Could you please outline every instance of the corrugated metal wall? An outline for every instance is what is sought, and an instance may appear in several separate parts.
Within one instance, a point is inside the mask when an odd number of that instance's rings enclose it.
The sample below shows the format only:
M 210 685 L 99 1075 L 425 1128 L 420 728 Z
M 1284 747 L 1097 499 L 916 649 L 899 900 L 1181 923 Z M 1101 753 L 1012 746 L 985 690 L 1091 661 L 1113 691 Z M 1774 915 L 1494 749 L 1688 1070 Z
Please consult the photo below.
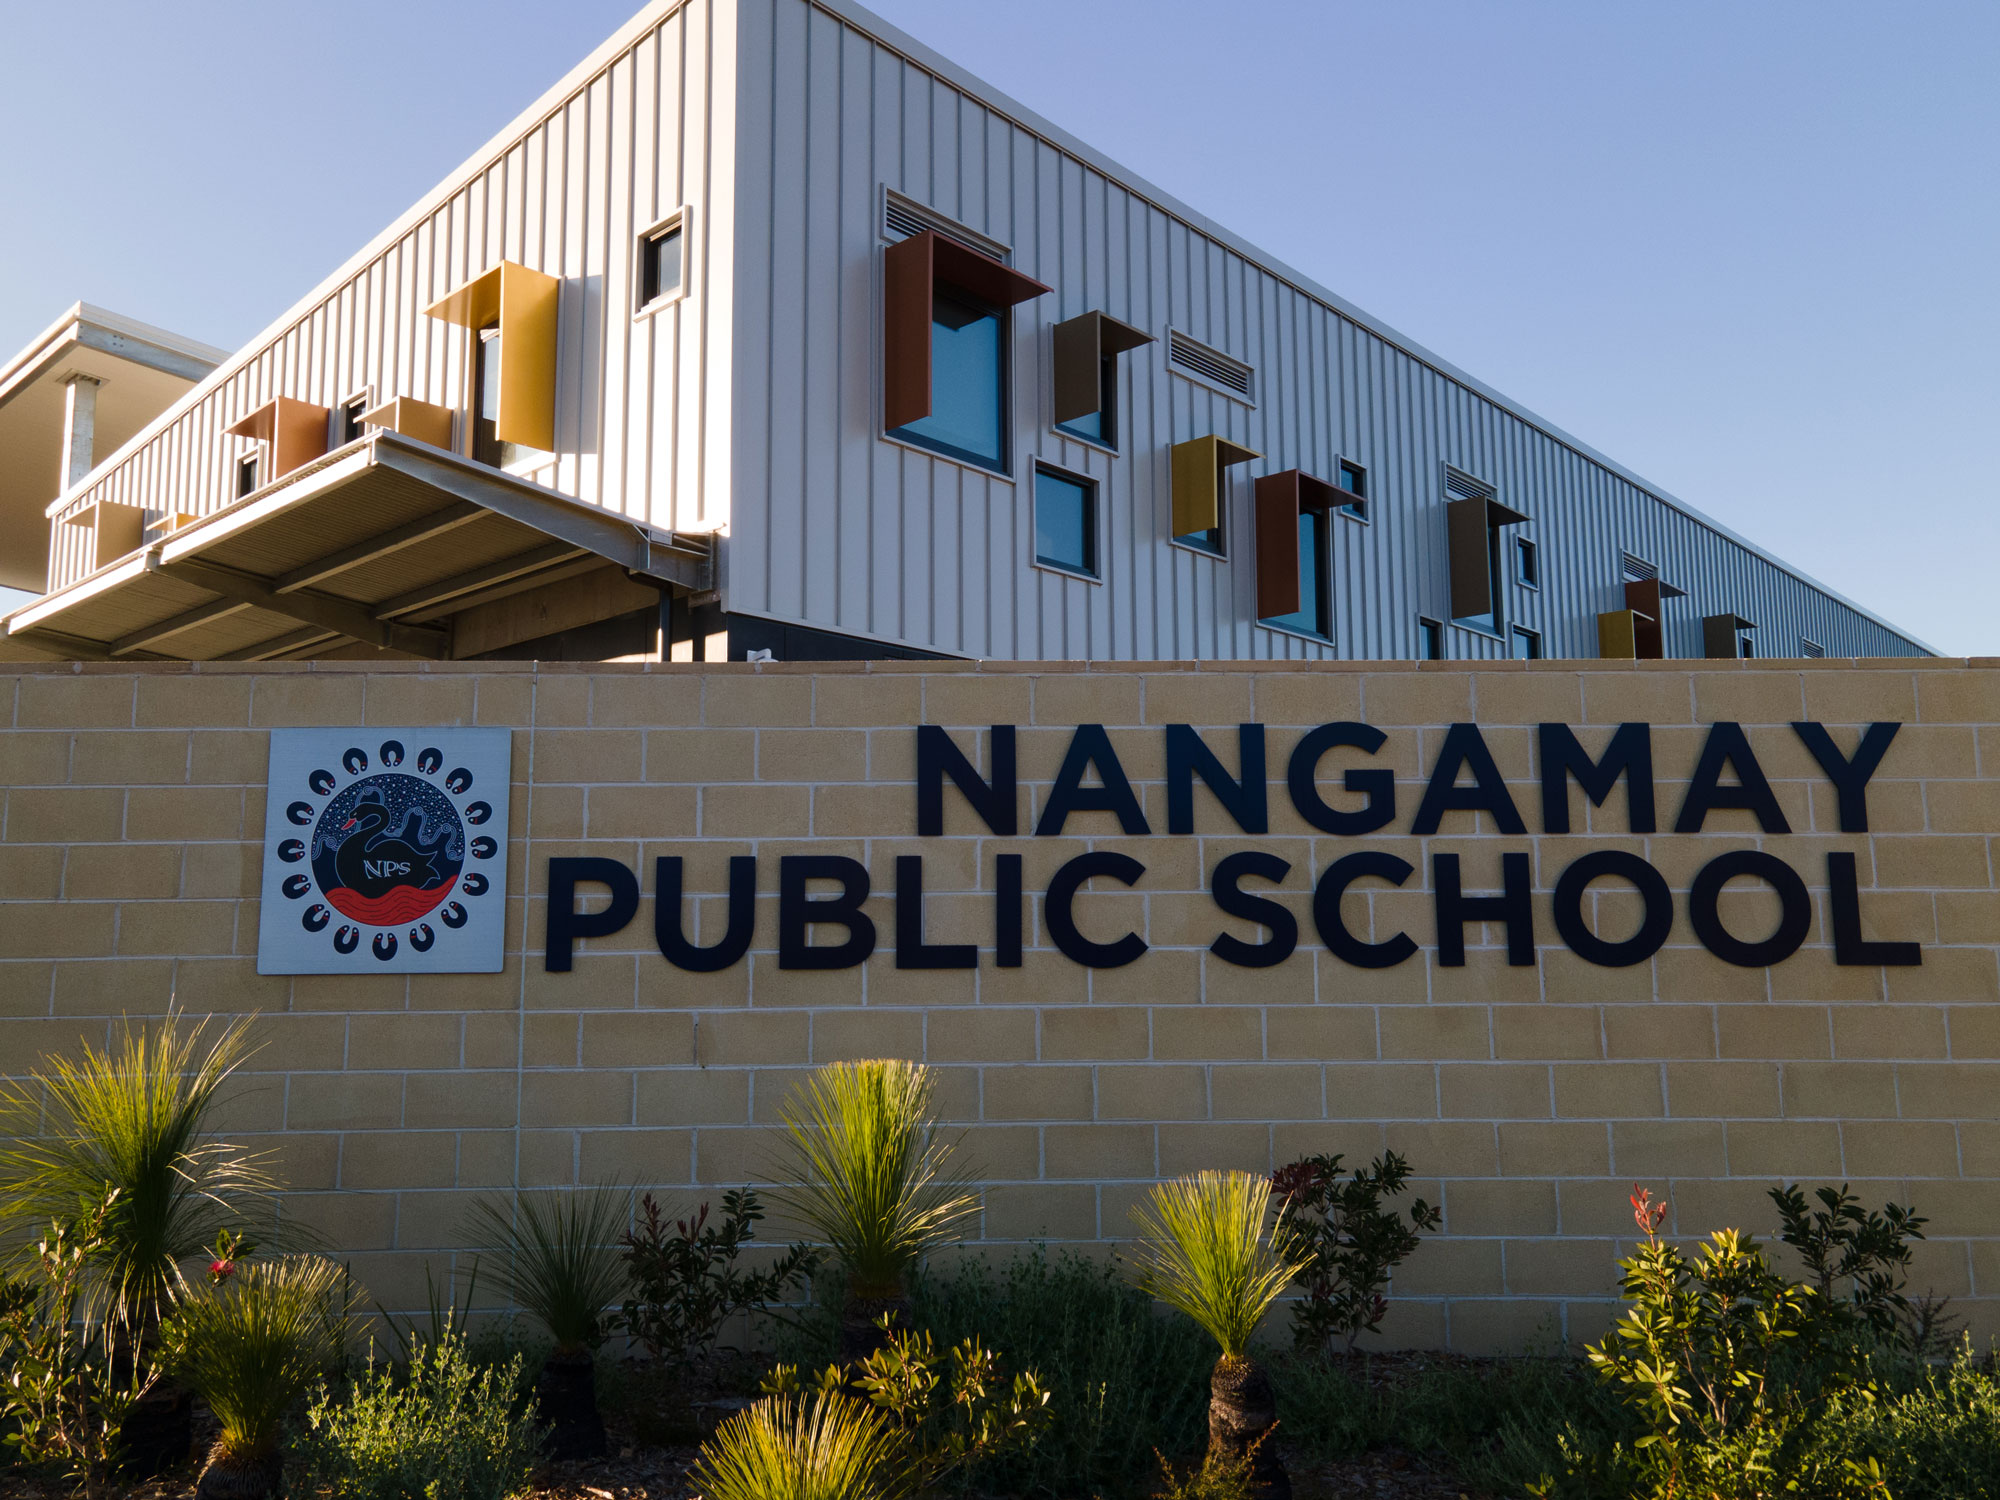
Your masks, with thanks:
M 1442 471 L 1447 462 L 1489 483 L 1532 520 L 1514 531 L 1540 543 L 1543 588 L 1508 588 L 1510 619 L 1541 632 L 1549 656 L 1596 656 L 1596 614 L 1622 606 L 1621 551 L 1642 555 L 1690 596 L 1668 605 L 1667 654 L 1701 655 L 1700 616 L 1729 609 L 1756 621 L 1760 655 L 1794 656 L 1807 635 L 1833 656 L 1923 654 L 1917 645 L 1833 599 L 1471 390 L 809 0 L 742 0 L 735 493 L 726 563 L 727 607 L 972 656 L 1034 658 L 1408 657 L 1419 653 L 1418 616 L 1449 619 Z M 882 184 L 1011 246 L 1014 265 L 1056 291 L 1015 311 L 1013 352 L 1014 482 L 880 439 L 880 309 Z M 1365 465 L 1373 491 L 1373 523 L 1334 523 L 1332 647 L 1255 626 L 1250 476 L 1295 467 L 1332 479 L 1341 457 Z M 1162 342 L 1124 357 L 1124 452 L 1115 458 L 1049 430 L 1050 327 L 1094 307 L 1156 333 Z M 1032 567 L 1031 473 L 1037 457 L 1097 478 L 1106 511 L 1100 586 Z M 1226 563 L 1169 544 L 1169 444 L 1213 431 L 1264 453 L 1262 462 L 1231 471 Z M 1170 325 L 1256 367 L 1255 408 L 1167 372 L 1163 335 Z M 1462 659 L 1508 654 L 1503 642 L 1448 626 L 1447 654 Z
M 155 519 L 177 512 L 203 516 L 233 501 L 234 464 L 251 446 L 222 430 L 280 393 L 332 406 L 367 388 L 377 401 L 402 394 L 457 408 L 465 402 L 467 339 L 464 331 L 424 316 L 421 309 L 505 258 L 562 276 L 556 466 L 546 481 L 563 494 L 675 529 L 704 530 L 725 518 L 710 502 L 727 493 L 726 399 L 730 343 L 710 336 L 727 298 L 733 258 L 727 237 L 735 175 L 727 123 L 735 114 L 732 0 L 690 0 L 633 39 L 478 171 L 447 183 L 344 278 L 176 407 L 156 431 L 102 472 L 71 509 L 102 499 L 145 507 Z M 683 299 L 644 319 L 633 317 L 632 261 L 636 235 L 683 204 L 691 209 L 691 281 Z M 90 571 L 84 528 L 55 526 L 50 587 L 75 581 Z

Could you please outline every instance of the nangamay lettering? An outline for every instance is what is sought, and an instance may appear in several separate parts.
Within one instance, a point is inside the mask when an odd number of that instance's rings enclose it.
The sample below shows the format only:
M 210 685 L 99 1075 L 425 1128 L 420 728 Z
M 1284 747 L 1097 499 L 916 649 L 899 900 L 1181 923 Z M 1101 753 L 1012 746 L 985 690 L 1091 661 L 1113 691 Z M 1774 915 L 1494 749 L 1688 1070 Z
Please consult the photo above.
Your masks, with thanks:
M 1356 847 L 1327 861 L 1315 880 L 1275 852 L 1240 849 L 1214 861 L 1207 888 L 1219 912 L 1257 931 L 1254 940 L 1220 929 L 1209 948 L 1221 961 L 1251 969 L 1282 965 L 1311 939 L 1357 970 L 1389 969 L 1416 959 L 1427 936 L 1442 968 L 1465 965 L 1467 925 L 1492 922 L 1504 930 L 1509 965 L 1536 964 L 1539 913 L 1527 850 L 1504 847 L 1529 829 L 1477 725 L 1459 722 L 1445 730 L 1414 810 L 1401 828 L 1397 781 L 1381 756 L 1388 734 L 1362 722 L 1332 722 L 1307 730 L 1284 760 L 1281 791 L 1306 826 Z M 1017 728 L 998 724 L 982 736 L 916 726 L 915 824 L 918 838 L 945 838 L 948 802 L 955 801 L 952 837 L 979 837 L 993 907 L 990 945 L 927 941 L 923 855 L 899 855 L 894 862 L 894 963 L 904 969 L 1020 968 L 1030 912 L 1022 856 L 988 841 L 1062 837 L 1077 814 L 1107 814 L 1126 840 L 1157 836 L 1105 727 L 1076 726 L 1031 829 L 1023 831 Z M 1556 875 L 1545 910 L 1562 944 L 1588 963 L 1617 969 L 1647 962 L 1669 938 L 1678 904 L 1700 944 L 1720 962 L 1754 969 L 1783 963 L 1806 941 L 1815 917 L 1802 862 L 1770 846 L 1729 848 L 1704 861 L 1681 892 L 1621 834 L 1618 845 L 1584 851 Z M 777 858 L 777 965 L 780 969 L 841 970 L 868 961 L 882 939 L 866 906 L 873 893 L 869 868 L 845 855 L 786 854 Z M 1655 783 L 1651 725 L 1622 723 L 1593 755 L 1568 724 L 1542 723 L 1536 731 L 1541 833 L 1570 836 L 1576 796 L 1602 808 L 1621 790 L 1629 835 L 1659 835 L 1665 790 Z M 1236 726 L 1233 767 L 1191 725 L 1164 726 L 1166 838 L 1194 837 L 1196 796 L 1210 796 L 1243 837 L 1269 835 L 1274 769 L 1261 723 Z M 1468 893 L 1460 852 L 1429 853 L 1434 932 L 1363 936 L 1347 924 L 1342 898 L 1352 891 L 1407 886 L 1418 872 L 1402 855 L 1366 843 L 1372 834 L 1432 835 L 1492 837 L 1500 846 L 1498 892 Z M 547 971 L 569 972 L 578 942 L 619 934 L 639 913 L 640 872 L 608 857 L 554 857 L 548 863 Z M 681 856 L 653 861 L 653 925 L 659 953 L 680 970 L 717 973 L 743 961 L 755 937 L 757 896 L 771 860 L 730 857 L 723 932 L 710 943 L 689 940 Z M 1061 863 L 1040 894 L 1041 931 L 1064 959 L 1091 968 L 1117 968 L 1143 960 L 1149 945 L 1139 932 L 1085 934 L 1075 907 L 1084 887 L 1145 889 L 1146 863 L 1126 852 L 1098 849 Z M 1715 722 L 1679 798 L 1668 836 L 1701 834 L 1714 811 L 1747 811 L 1765 836 L 1794 832 L 1741 725 Z M 1789 725 L 1832 791 L 1841 834 L 1868 833 L 1868 788 L 1902 726 L 1873 722 L 1845 750 L 1819 722 Z M 1923 961 L 1919 943 L 1863 939 L 1856 853 L 1838 849 L 1821 854 L 1834 961 L 1842 966 L 1911 967 Z M 1764 934 L 1733 931 L 1724 919 L 1722 891 L 1736 880 L 1764 883 L 1778 898 L 1776 929 Z M 1630 935 L 1603 936 L 1587 921 L 1585 896 L 1596 883 L 1636 890 L 1641 919 Z M 1274 895 L 1311 888 L 1311 935 Z

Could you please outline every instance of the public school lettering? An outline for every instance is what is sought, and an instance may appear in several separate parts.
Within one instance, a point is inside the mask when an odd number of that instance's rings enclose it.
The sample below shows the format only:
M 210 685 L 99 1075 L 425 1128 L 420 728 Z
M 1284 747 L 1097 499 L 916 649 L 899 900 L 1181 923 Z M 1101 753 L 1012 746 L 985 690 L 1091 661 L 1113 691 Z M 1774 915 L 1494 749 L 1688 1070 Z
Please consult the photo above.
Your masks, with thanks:
M 1729 849 L 1706 861 L 1679 893 L 1648 859 L 1623 847 L 1585 851 L 1554 877 L 1548 912 L 1561 943 L 1589 964 L 1615 968 L 1647 962 L 1667 940 L 1678 905 L 1704 949 L 1726 963 L 1755 969 L 1783 963 L 1810 935 L 1814 907 L 1800 866 L 1767 846 Z M 1541 832 L 1572 834 L 1572 785 L 1591 806 L 1604 807 L 1622 785 L 1629 833 L 1651 837 L 1702 833 L 1713 811 L 1746 811 L 1764 835 L 1790 835 L 1790 825 L 1740 724 L 1713 722 L 1663 836 L 1649 724 L 1622 723 L 1593 757 L 1567 724 L 1541 723 L 1537 736 Z M 1233 766 L 1187 724 L 1163 728 L 1167 832 L 1157 836 L 1103 725 L 1075 728 L 1029 837 L 1061 837 L 1075 814 L 1109 813 L 1124 837 L 1193 837 L 1196 780 L 1244 836 L 1268 835 L 1272 777 L 1261 723 L 1236 726 Z M 1281 771 L 1286 794 L 1301 820 L 1319 833 L 1358 840 L 1393 829 L 1400 817 L 1394 772 L 1376 763 L 1389 736 L 1364 722 L 1329 722 L 1304 733 Z M 776 859 L 779 968 L 838 970 L 866 962 L 882 937 L 865 907 L 873 893 L 869 869 L 849 856 L 787 854 Z M 986 770 L 942 727 L 916 726 L 916 824 L 920 839 L 945 836 L 947 786 L 991 837 L 1022 837 L 1016 726 L 993 725 L 986 735 Z M 1020 852 L 992 855 L 992 946 L 986 958 L 974 944 L 926 941 L 922 855 L 895 859 L 893 953 L 898 969 L 1020 968 L 1028 898 Z M 1468 893 L 1458 852 L 1429 854 L 1434 929 L 1430 936 L 1440 967 L 1464 966 L 1466 924 L 1498 923 L 1513 967 L 1536 963 L 1538 923 L 1528 852 L 1503 849 L 1498 893 Z M 1250 849 L 1217 860 L 1207 886 L 1219 913 L 1263 929 L 1258 941 L 1219 931 L 1209 950 L 1230 965 L 1267 969 L 1292 959 L 1303 937 L 1294 911 L 1271 897 L 1307 886 L 1279 854 Z M 1529 830 L 1478 726 L 1460 722 L 1447 729 L 1404 832 L 1436 837 L 1452 814 L 1484 814 L 1502 843 Z M 616 859 L 555 857 L 549 861 L 546 970 L 569 972 L 577 942 L 620 932 L 638 915 L 640 873 Z M 1333 859 L 1311 885 L 1311 929 L 1338 960 L 1362 970 L 1397 967 L 1422 951 L 1408 931 L 1364 939 L 1343 922 L 1342 899 L 1350 890 L 1405 886 L 1418 871 L 1402 856 L 1363 846 Z M 685 935 L 682 859 L 658 857 L 652 878 L 656 943 L 667 963 L 691 972 L 716 972 L 740 963 L 751 945 L 759 884 L 771 874 L 752 856 L 730 858 L 725 932 L 700 948 Z M 1058 953 L 1086 968 L 1118 968 L 1141 960 L 1149 946 L 1136 932 L 1085 934 L 1073 908 L 1086 883 L 1142 890 L 1146 865 L 1126 852 L 1091 851 L 1061 864 L 1043 887 L 1043 927 Z M 1836 795 L 1841 833 L 1868 832 L 1867 786 L 1891 750 L 1900 722 L 1873 722 L 1846 753 L 1820 723 L 1790 725 Z M 1855 855 L 1830 851 L 1823 856 L 1834 959 L 1839 966 L 1902 967 L 1922 964 L 1919 943 L 1864 940 Z M 1733 932 L 1723 919 L 1721 895 L 1737 879 L 1764 883 L 1778 898 L 1779 922 L 1764 936 Z M 1609 940 L 1589 925 L 1585 897 L 1600 880 L 1637 891 L 1642 917 L 1632 935 Z M 1364 760 L 1344 768 L 1332 801 L 1322 787 L 1321 762 L 1342 749 Z M 583 911 L 578 899 L 594 887 L 610 899 Z

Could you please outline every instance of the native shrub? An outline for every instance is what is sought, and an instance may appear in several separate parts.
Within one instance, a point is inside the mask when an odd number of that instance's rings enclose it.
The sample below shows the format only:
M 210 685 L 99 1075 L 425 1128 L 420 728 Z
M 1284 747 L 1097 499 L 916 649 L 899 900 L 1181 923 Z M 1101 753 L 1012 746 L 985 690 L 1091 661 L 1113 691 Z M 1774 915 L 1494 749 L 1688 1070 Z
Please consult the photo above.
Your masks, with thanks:
M 702 1203 L 692 1218 L 668 1222 L 649 1193 L 642 1200 L 637 1228 L 623 1236 L 623 1259 L 630 1286 L 619 1323 L 662 1367 L 681 1375 L 715 1346 L 725 1319 L 738 1312 L 755 1311 L 782 1298 L 794 1284 L 810 1280 L 823 1258 L 817 1250 L 795 1243 L 779 1259 L 759 1271 L 740 1268 L 737 1261 L 763 1215 L 755 1193 L 742 1188 L 725 1193 L 720 1223 L 709 1224 L 709 1204 Z
M 1343 1175 L 1341 1154 L 1301 1157 L 1272 1175 L 1272 1189 L 1281 1215 L 1272 1237 L 1279 1251 L 1302 1268 L 1297 1278 L 1306 1295 L 1293 1306 L 1293 1338 L 1299 1350 L 1325 1351 L 1337 1340 L 1351 1353 L 1361 1332 L 1377 1332 L 1388 1307 L 1385 1293 L 1395 1267 L 1418 1248 L 1421 1232 L 1435 1232 L 1443 1222 L 1440 1211 L 1419 1198 L 1411 1202 L 1407 1220 L 1383 1202 L 1404 1193 L 1411 1170 L 1405 1158 L 1392 1150 L 1368 1165 Z
M 536 1463 L 540 1438 L 533 1407 L 517 1403 L 515 1393 L 522 1380 L 518 1356 L 503 1366 L 481 1368 L 469 1357 L 464 1332 L 447 1325 L 441 1336 L 419 1347 L 401 1373 L 383 1365 L 368 1372 L 344 1392 L 323 1386 L 290 1440 L 296 1492 L 336 1500 L 501 1500 L 523 1493 Z
M 0 1283 L 0 1420 L 5 1444 L 26 1465 L 58 1470 L 91 1496 L 102 1493 L 120 1453 L 122 1425 L 140 1400 L 159 1382 L 162 1371 L 152 1352 L 119 1335 L 118 1308 L 88 1295 L 93 1268 L 113 1261 L 120 1240 L 113 1225 L 122 1211 L 118 1188 L 105 1191 L 95 1207 L 72 1223 L 57 1220 L 37 1243 L 28 1273 Z

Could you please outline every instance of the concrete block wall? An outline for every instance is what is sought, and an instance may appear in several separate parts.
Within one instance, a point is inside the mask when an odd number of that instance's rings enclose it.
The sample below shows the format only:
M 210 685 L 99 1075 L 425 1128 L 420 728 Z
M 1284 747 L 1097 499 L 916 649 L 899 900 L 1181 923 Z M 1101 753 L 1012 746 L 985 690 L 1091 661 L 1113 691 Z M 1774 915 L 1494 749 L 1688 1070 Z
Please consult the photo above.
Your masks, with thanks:
M 1405 1152 L 1447 1222 L 1398 1275 L 1387 1344 L 1515 1348 L 1542 1329 L 1593 1338 L 1610 1315 L 1635 1180 L 1668 1196 L 1674 1233 L 1775 1226 L 1764 1191 L 1778 1181 L 1849 1182 L 1868 1201 L 1911 1200 L 1933 1220 L 1912 1277 L 2000 1332 L 2000 662 L 1330 664 L 1275 672 L 1250 664 L 914 663 L 640 667 L 489 664 L 7 667 L 0 687 L 0 1071 L 166 1009 L 257 1014 L 262 1048 L 227 1124 L 280 1152 L 290 1211 L 323 1229 L 385 1304 L 411 1306 L 464 1247 L 464 1207 L 479 1193 L 617 1178 L 674 1201 L 767 1175 L 774 1111 L 802 1069 L 835 1059 L 894 1053 L 930 1061 L 984 1179 L 981 1249 L 1044 1241 L 1100 1252 L 1128 1234 L 1128 1207 L 1154 1179 L 1210 1165 L 1267 1169 L 1306 1151 Z M 492 975 L 260 978 L 255 963 L 268 730 L 282 725 L 500 724 L 515 729 L 506 970 Z M 1711 722 L 1741 722 L 1793 832 L 1765 834 L 1749 812 L 1713 812 L 1700 834 L 1631 834 L 1621 791 L 1596 808 L 1572 791 L 1576 833 L 1543 835 L 1534 725 L 1566 722 L 1592 752 L 1629 720 L 1650 722 L 1662 828 L 1669 828 Z M 1804 947 L 1771 969 L 1737 969 L 1706 951 L 1688 924 L 1684 892 L 1709 857 L 1739 847 L 1778 853 L 1806 878 L 1815 913 Z M 1557 937 L 1548 893 L 1573 857 L 1606 846 L 1643 853 L 1677 893 L 1673 931 L 1653 960 L 1622 970 L 1584 964 Z M 800 853 L 848 855 L 870 868 L 878 949 L 860 968 L 807 972 L 777 966 L 777 859 Z M 1307 726 L 1359 719 L 1388 734 L 1378 757 L 1330 756 L 1321 789 L 1336 802 L 1341 765 L 1392 765 L 1399 812 L 1377 835 L 1333 838 L 1301 821 L 1285 794 L 1285 759 Z M 944 724 L 980 765 L 991 724 L 1017 725 L 1024 836 L 996 839 L 950 789 L 943 837 L 916 837 L 915 724 Z M 1192 723 L 1233 767 L 1236 724 L 1267 726 L 1271 830 L 1247 836 L 1198 784 L 1194 835 L 1166 834 L 1163 725 Z M 543 969 L 548 860 L 578 853 L 615 858 L 643 873 L 641 914 L 619 935 L 582 941 L 567 975 Z M 751 955 L 716 975 L 673 969 L 653 944 L 653 859 L 684 857 L 692 938 L 715 942 L 725 921 L 727 858 L 759 857 L 759 915 Z M 1460 853 L 1468 894 L 1498 888 L 1502 852 L 1533 861 L 1537 962 L 1510 967 L 1500 924 L 1468 925 L 1463 968 L 1438 963 L 1429 857 Z M 1251 847 L 1292 864 L 1277 895 L 1300 919 L 1299 950 L 1271 969 L 1236 968 L 1208 949 L 1216 934 L 1263 935 L 1216 908 L 1208 877 L 1221 857 Z M 1061 837 L 1030 836 L 1075 725 L 1104 724 L 1154 832 L 1127 837 L 1107 813 L 1073 814 Z M 1435 837 L 1407 833 L 1448 724 L 1477 723 L 1529 827 L 1508 837 L 1483 813 L 1448 813 Z M 1358 884 L 1342 908 L 1359 937 L 1408 931 L 1422 951 L 1393 969 L 1350 968 L 1316 939 L 1311 885 L 1330 862 L 1364 847 L 1398 854 L 1417 869 L 1405 888 Z M 1066 859 L 1109 848 L 1146 865 L 1135 889 L 1096 880 L 1076 901 L 1078 926 L 1104 942 L 1132 929 L 1150 950 L 1127 968 L 1086 969 L 1054 949 L 1039 894 Z M 1860 724 L 1903 723 L 1868 792 L 1870 832 L 1840 833 L 1833 788 L 1788 725 L 1820 720 L 1847 751 Z M 1923 943 L 1920 968 L 1839 967 L 1830 948 L 1826 853 L 1855 853 L 1865 938 Z M 981 945 L 973 972 L 895 967 L 894 860 L 924 855 L 926 940 Z M 1022 967 L 993 966 L 993 881 L 1001 852 L 1022 854 L 1029 910 Z M 1756 938 L 1777 922 L 1775 897 L 1740 883 L 1721 898 L 1731 930 Z M 1598 931 L 1616 939 L 1637 924 L 1636 896 L 1608 881 L 1589 899 Z

